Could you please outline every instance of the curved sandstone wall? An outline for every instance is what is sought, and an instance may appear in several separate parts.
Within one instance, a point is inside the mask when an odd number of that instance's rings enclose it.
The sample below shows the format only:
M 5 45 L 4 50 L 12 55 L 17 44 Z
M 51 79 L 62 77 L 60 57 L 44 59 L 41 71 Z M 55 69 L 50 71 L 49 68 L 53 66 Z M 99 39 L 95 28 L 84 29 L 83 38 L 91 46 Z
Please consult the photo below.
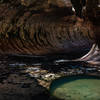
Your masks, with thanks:
M 10 2 L 2 3 L 0 5 L 0 49 L 0 53 L 3 54 L 25 54 L 42 55 L 55 52 L 65 52 L 83 50 L 89 47 L 93 42 L 92 40 L 94 39 L 93 31 L 91 29 L 91 24 L 87 23 L 86 23 L 83 21 L 78 21 L 76 17 L 72 15 L 74 14 L 73 13 L 70 8 L 72 7 L 55 7 L 52 11 L 50 7 L 49 10 L 35 10 L 33 6 L 26 7 L 21 5 L 20 2 L 16 1 L 17 2 L 8 3 Z

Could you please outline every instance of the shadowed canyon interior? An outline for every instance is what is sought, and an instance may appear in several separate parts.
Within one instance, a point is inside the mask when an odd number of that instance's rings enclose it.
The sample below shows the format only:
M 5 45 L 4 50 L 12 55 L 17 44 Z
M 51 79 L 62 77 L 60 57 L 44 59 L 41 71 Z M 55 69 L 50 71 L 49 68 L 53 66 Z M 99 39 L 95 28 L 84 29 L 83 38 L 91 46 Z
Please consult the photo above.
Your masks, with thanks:
M 77 7 L 82 7 L 80 6 L 74 6 L 74 4 L 71 4 L 70 0 L 0 0 L 0 100 L 56 100 L 52 98 L 49 89 L 52 81 L 61 77 L 66 76 L 79 75 L 79 80 L 81 75 L 85 75 L 87 74 L 95 76 L 95 75 L 100 76 L 100 36 L 99 31 L 100 33 L 99 12 L 99 6 L 97 0 L 88 0 L 86 3 L 86 9 L 81 9 L 83 13 L 80 14 L 76 12 Z M 94 79 L 92 80 L 86 79 L 86 81 L 82 80 L 76 81 L 71 80 L 73 88 L 74 89 L 78 88 L 76 86 L 74 87 L 75 84 L 79 86 L 79 91 L 84 94 L 87 92 L 93 96 L 92 94 L 96 95 L 96 98 L 99 99 L 100 97 L 98 92 L 100 92 L 98 86 L 99 88 L 100 81 Z M 67 96 L 66 91 L 62 90 L 61 94 L 65 94 L 69 99 L 72 92 L 75 93 L 74 96 L 78 97 L 77 90 L 76 92 L 70 91 Z M 72 2 L 76 5 L 81 5 L 81 3 L 77 2 Z M 65 83 L 63 89 L 69 85 L 70 85 L 70 81 L 69 84 Z M 97 91 L 95 92 L 90 89 L 94 89 L 95 85 Z M 74 8 L 74 13 L 72 10 L 72 5 Z M 84 84 L 86 82 L 86 86 L 84 89 Z M 58 85 L 54 83 L 54 87 Z M 80 95 L 87 97 L 87 93 L 86 95 Z M 72 0 L 75 1 L 81 1 L 79 0 Z M 81 91 L 83 87 L 84 91 Z M 61 80 L 62 83 L 65 82 Z M 59 83 L 61 82 L 56 82 Z
M 21 0 L 14 1 L 14 0 L 10 2 L 12 3 L 7 2 L 3 3 L 0 4 L 0 31 L 0 54 L 19 54 L 44 55 L 55 53 L 75 53 L 84 52 L 91 48 L 94 43 L 100 44 L 99 43 L 100 36 L 99 33 L 99 27 L 98 25 L 94 23 L 98 18 L 97 16 L 93 16 L 94 21 L 88 13 L 87 18 L 90 18 L 90 22 L 89 20 L 80 20 L 76 17 L 72 11 L 72 5 L 68 6 L 67 7 L 67 3 L 63 5 L 60 3 L 61 5 L 57 2 L 58 3 L 51 1 L 53 0 L 46 2 L 42 4 L 46 4 L 41 6 L 39 5 L 44 1 L 40 0 L 40 2 L 36 3 L 39 6 L 33 7 L 35 1 L 31 3 L 32 5 L 26 3 L 25 2 L 24 0 L 19 1 Z M 89 56 L 85 56 L 80 60 L 84 60 L 84 59 Z M 87 8 L 87 10 L 92 11 L 92 8 Z M 87 2 L 87 6 L 90 3 L 90 2 Z M 60 6 L 58 6 L 54 4 L 58 4 Z M 96 51 L 96 55 L 99 54 Z M 52 2 L 53 2 L 54 5 L 52 5 Z M 93 0 L 91 2 L 94 3 Z M 47 5 L 48 3 L 49 2 L 49 5 Z M 28 3 L 31 1 L 27 0 L 29 1 Z M 95 54 L 92 55 L 95 56 Z M 68 4 L 69 5 L 69 1 Z

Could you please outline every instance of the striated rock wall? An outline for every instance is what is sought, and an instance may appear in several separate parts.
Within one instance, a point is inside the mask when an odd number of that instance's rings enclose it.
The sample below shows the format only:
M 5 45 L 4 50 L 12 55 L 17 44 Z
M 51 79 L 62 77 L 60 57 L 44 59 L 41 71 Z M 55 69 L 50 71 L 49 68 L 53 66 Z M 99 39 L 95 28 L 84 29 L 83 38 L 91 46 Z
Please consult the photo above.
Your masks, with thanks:
M 73 51 L 78 52 L 87 48 L 92 44 L 91 40 L 93 39 L 93 34 L 89 24 L 84 23 L 84 21 L 79 21 L 78 22 L 77 17 L 73 16 L 73 12 L 71 11 L 71 7 L 55 7 L 49 8 L 49 10 L 38 9 L 38 10 L 33 6 L 25 7 L 27 6 L 22 6 L 20 3 L 20 1 L 15 1 L 17 2 L 12 1 L 12 2 L 1 3 L 0 6 L 0 15 L 1 13 L 0 22 L 0 53 L 3 54 L 25 54 L 42 55 L 50 53 L 59 52 L 65 52 L 70 53 L 68 52 Z M 75 48 L 74 50 L 71 48 Z
M 100 20 L 99 22 L 100 18 L 100 9 L 99 4 L 100 6 L 100 0 L 87 0 L 86 9 L 86 15 L 89 21 L 90 20 L 91 21 L 93 25 L 93 29 L 95 34 L 95 40 L 96 42 L 99 46 L 100 48 Z
M 83 51 L 91 46 L 94 40 L 94 34 L 91 28 L 91 24 L 82 20 L 81 21 L 77 19 L 78 18 L 74 16 L 70 6 L 65 6 L 67 7 L 61 6 L 52 6 L 49 8 L 43 8 L 42 4 L 58 4 L 56 5 L 62 4 L 60 0 L 58 0 L 54 2 L 52 0 L 48 1 L 44 1 L 44 2 L 41 0 L 35 5 L 35 1 L 34 0 L 29 4 L 34 4 L 28 6 L 24 3 L 27 1 L 22 0 L 21 2 L 20 0 L 14 1 L 16 0 L 11 1 L 9 0 L 9 3 L 8 1 L 4 1 L 6 2 L 0 4 L 0 51 L 1 54 L 25 54 L 42 55 L 51 53 L 55 53 L 67 52 L 65 53 L 74 52 L 79 52 L 83 50 Z M 74 50 L 71 48 L 75 48 Z M 66 5 L 68 3 L 67 1 Z M 39 5 L 41 6 L 36 6 Z

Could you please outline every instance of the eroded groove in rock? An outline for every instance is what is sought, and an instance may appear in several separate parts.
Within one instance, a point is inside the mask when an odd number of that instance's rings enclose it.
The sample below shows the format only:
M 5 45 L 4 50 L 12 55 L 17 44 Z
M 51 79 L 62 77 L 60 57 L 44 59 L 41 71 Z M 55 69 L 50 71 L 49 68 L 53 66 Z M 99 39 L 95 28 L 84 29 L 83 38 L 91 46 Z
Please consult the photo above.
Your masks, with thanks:
M 5 4 L 0 4 L 0 13 L 2 18 L 5 18 L 0 21 L 0 53 L 3 54 L 25 54 L 42 55 L 57 52 L 67 52 L 83 50 L 91 46 L 93 42 L 92 40 L 94 36 L 90 27 L 89 24 L 88 24 L 83 21 L 79 22 L 76 17 L 72 15 L 72 13 L 67 7 L 63 9 L 64 8 L 57 8 L 56 11 L 46 12 L 43 11 L 39 12 L 37 11 L 36 13 L 34 10 L 30 10 L 30 8 L 27 8 L 20 5 L 18 6 L 14 6 L 8 3 L 3 3 Z M 63 12 L 65 12 L 65 14 L 60 14 Z M 9 9 L 10 6 L 10 11 Z M 3 13 L 1 12 L 4 11 Z M 60 13 L 59 11 L 60 9 Z
M 99 26 L 97 30 L 97 25 L 91 25 L 94 24 L 87 21 L 80 21 L 74 16 L 70 6 L 64 8 L 62 7 L 58 7 L 51 10 L 52 9 L 46 10 L 42 10 L 45 9 L 49 9 L 44 7 L 41 11 L 40 9 L 34 9 L 34 7 L 32 6 L 26 7 L 21 5 L 19 1 L 21 0 L 14 2 L 8 3 L 4 3 L 0 4 L 0 15 L 1 13 L 0 22 L 0 54 L 23 54 L 38 55 L 42 55 L 54 53 L 61 53 L 61 52 L 65 53 L 69 53 L 74 52 L 74 53 L 91 48 L 92 44 L 96 42 L 98 45 L 99 43 L 99 36 L 98 32 L 99 28 Z M 99 55 L 99 51 L 98 53 L 94 53 L 98 51 L 92 51 L 92 53 L 87 54 L 87 55 L 80 59 L 80 60 L 85 61 L 87 60 L 88 62 L 93 61 L 99 61 L 99 56 L 96 56 L 97 54 Z
M 100 50 L 97 44 L 93 44 L 92 48 L 91 49 L 88 54 L 84 55 L 83 57 L 78 60 L 82 61 L 86 61 L 91 64 L 100 65 Z

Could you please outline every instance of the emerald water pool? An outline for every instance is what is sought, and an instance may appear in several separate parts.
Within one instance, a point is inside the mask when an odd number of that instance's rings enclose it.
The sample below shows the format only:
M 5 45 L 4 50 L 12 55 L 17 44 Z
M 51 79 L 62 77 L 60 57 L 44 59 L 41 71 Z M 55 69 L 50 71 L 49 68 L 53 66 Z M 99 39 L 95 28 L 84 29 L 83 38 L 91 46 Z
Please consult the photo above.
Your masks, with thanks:
M 100 77 L 94 76 L 70 76 L 68 77 L 64 77 L 53 81 L 50 87 L 50 91 L 52 95 L 59 99 L 64 100 L 100 100 Z

